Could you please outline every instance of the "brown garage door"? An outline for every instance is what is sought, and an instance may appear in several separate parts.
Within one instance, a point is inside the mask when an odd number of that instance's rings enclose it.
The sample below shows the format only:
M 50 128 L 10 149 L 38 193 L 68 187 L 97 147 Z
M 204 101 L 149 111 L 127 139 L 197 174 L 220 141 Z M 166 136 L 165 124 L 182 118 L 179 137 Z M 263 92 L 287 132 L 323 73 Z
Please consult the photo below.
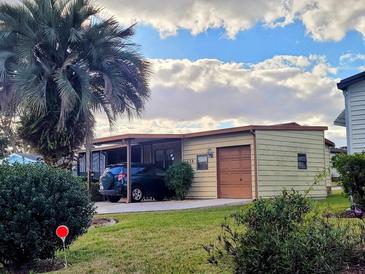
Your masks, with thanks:
M 235 147 L 220 148 L 217 150 L 218 178 L 218 198 L 252 198 L 252 188 L 251 165 L 251 157 L 250 146 L 241 146 Z

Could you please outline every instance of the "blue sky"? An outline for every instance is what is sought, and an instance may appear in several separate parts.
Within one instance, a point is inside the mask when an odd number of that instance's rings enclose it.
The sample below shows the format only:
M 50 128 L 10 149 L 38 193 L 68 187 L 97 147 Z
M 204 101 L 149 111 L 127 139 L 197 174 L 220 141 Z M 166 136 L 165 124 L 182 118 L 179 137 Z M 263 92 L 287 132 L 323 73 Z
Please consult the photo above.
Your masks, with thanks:
M 344 109 L 343 94 L 335 87 L 338 81 L 365 69 L 364 39 L 365 35 L 365 2 L 356 0 L 349 0 L 339 8 L 338 0 L 303 0 L 299 1 L 269 0 L 158 0 L 154 1 L 136 0 L 96 0 L 104 9 L 104 16 L 114 16 L 125 27 L 137 22 L 135 42 L 140 45 L 141 52 L 151 63 L 152 75 L 150 80 L 151 96 L 140 119 L 121 119 L 116 128 L 110 130 L 103 116 L 98 117 L 96 134 L 100 136 L 129 132 L 187 132 L 253 124 L 271 124 L 295 121 L 301 124 L 328 126 L 327 136 L 339 146 L 345 145 L 345 129 L 333 125 L 334 118 Z
M 135 42 L 141 46 L 142 52 L 146 58 L 177 59 L 181 59 L 186 58 L 192 60 L 196 60 L 204 58 L 212 58 L 221 60 L 225 62 L 233 62 L 256 63 L 272 57 L 276 55 L 322 55 L 326 57 L 329 64 L 336 67 L 340 66 L 340 56 L 349 53 L 361 53 L 365 52 L 365 43 L 362 36 L 359 32 L 353 31 L 348 32 L 344 38 L 339 42 L 333 41 L 314 41 L 306 32 L 305 28 L 301 22 L 298 21 L 286 27 L 270 28 L 262 25 L 258 25 L 248 30 L 240 32 L 234 39 L 229 39 L 222 28 L 216 29 L 210 29 L 197 35 L 192 35 L 189 30 L 178 30 L 177 35 L 167 37 L 162 39 L 158 31 L 150 26 L 141 24 L 137 26 Z M 357 63 L 353 63 L 351 67 L 339 69 L 337 76 L 340 78 L 344 78 L 358 72 L 357 66 L 361 65 L 361 61 Z

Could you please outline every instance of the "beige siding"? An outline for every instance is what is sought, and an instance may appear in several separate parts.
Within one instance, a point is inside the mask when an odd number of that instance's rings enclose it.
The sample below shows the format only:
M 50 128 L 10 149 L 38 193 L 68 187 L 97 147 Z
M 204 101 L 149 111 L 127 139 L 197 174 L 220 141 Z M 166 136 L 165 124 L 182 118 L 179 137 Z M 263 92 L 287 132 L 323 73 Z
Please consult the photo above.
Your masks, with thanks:
M 253 193 L 252 197 L 255 197 L 255 158 L 254 139 L 252 134 L 248 133 L 234 133 L 232 134 L 227 134 L 215 136 L 197 137 L 195 138 L 185 139 L 183 143 L 183 160 L 189 162 L 192 166 L 195 172 L 195 177 L 192 186 L 188 195 L 189 198 L 217 198 L 217 148 L 221 147 L 225 147 L 245 145 L 251 145 L 252 177 L 252 189 Z M 196 159 L 198 154 L 206 154 L 210 147 L 214 153 L 213 158 L 208 158 L 208 170 L 196 170 Z
M 258 185 L 258 193 L 260 197 L 271 197 L 280 194 L 283 189 L 289 189 L 293 188 L 300 191 L 306 191 L 313 183 L 316 175 L 323 171 L 328 165 L 328 161 L 326 155 L 324 140 L 324 136 L 322 131 L 286 131 L 256 130 L 256 143 L 257 149 L 256 153 L 258 170 L 257 169 Z M 322 197 L 326 196 L 326 182 L 324 181 L 317 185 L 309 194 L 314 197 Z M 297 153 L 307 153 L 307 169 L 298 169 L 297 162 Z

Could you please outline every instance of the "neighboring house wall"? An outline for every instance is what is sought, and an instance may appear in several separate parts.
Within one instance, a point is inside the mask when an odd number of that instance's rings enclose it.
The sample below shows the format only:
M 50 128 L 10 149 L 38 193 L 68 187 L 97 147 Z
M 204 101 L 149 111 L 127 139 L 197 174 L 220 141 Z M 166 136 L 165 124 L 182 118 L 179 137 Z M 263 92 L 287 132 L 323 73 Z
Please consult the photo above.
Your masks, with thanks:
M 255 198 L 255 157 L 254 138 L 251 133 L 231 133 L 233 134 L 228 134 L 213 136 L 200 137 L 185 139 L 183 142 L 183 160 L 190 163 L 194 169 L 195 175 L 193 183 L 188 195 L 189 198 L 217 198 L 217 148 L 222 147 L 228 147 L 246 145 L 250 145 L 251 149 L 252 182 L 252 197 Z M 208 170 L 197 170 L 197 155 L 207 154 L 209 147 L 213 152 L 213 158 L 208 158 Z
M 345 98 L 346 114 L 346 123 L 348 143 L 348 149 L 349 153 L 360 153 L 365 151 L 365 81 L 361 81 L 348 87 L 346 91 L 344 91 Z
M 312 185 L 316 175 L 323 171 L 326 165 L 325 154 L 324 134 L 323 131 L 276 131 L 272 130 L 268 131 L 260 130 L 256 131 L 257 161 L 258 193 L 259 197 L 270 197 L 280 194 L 284 188 L 289 189 L 293 188 L 300 191 L 307 191 Z M 314 186 L 314 189 L 310 192 L 310 196 L 315 197 L 326 197 L 326 187 L 324 181 L 320 185 Z M 307 155 L 307 169 L 298 169 L 298 153 L 303 153 Z
M 331 155 L 331 148 L 330 146 L 326 144 L 325 147 L 325 166 L 327 174 L 326 179 L 326 187 L 331 187 L 332 183 L 332 175 L 331 177 L 332 172 Z

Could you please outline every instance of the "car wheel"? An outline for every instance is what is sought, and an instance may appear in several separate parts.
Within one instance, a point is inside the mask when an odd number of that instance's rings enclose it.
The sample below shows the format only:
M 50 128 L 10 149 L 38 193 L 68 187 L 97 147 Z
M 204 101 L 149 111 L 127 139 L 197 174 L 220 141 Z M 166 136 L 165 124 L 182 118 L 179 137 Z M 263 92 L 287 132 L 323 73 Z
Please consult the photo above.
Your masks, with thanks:
M 136 187 L 132 189 L 132 193 L 131 198 L 132 196 L 132 201 L 136 202 L 140 202 L 143 198 L 143 192 L 141 188 L 140 187 Z
M 115 203 L 119 201 L 121 197 L 119 196 L 108 196 L 108 200 L 113 203 Z
M 157 201 L 163 201 L 165 197 L 164 195 L 157 195 L 153 197 L 155 198 L 154 199 Z

